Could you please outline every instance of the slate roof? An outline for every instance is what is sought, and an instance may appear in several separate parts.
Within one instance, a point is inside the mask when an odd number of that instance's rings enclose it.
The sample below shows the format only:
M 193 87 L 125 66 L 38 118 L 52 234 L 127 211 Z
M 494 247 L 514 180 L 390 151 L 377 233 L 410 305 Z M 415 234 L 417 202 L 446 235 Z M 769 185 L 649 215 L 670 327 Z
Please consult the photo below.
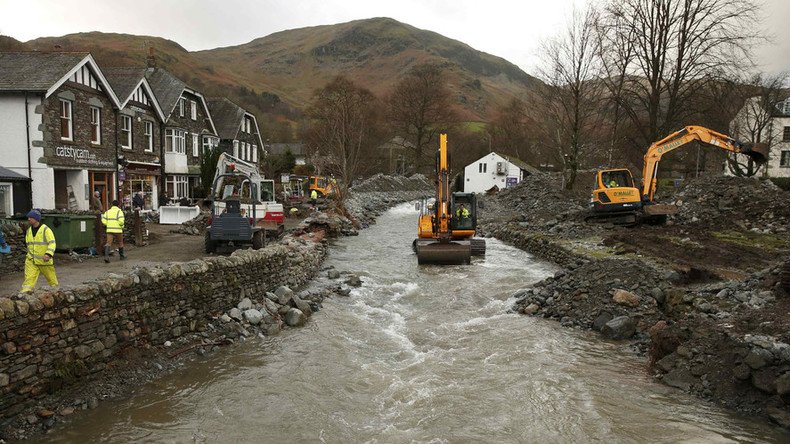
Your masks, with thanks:
M 0 180 L 9 180 L 18 181 L 22 180 L 27 181 L 31 180 L 27 177 L 18 173 L 8 169 L 0 166 Z
M 121 102 L 125 102 L 135 91 L 136 87 L 145 75 L 146 68 L 103 68 L 102 71 Z
M 497 152 L 493 152 L 503 158 L 504 158 L 511 163 L 517 166 L 521 169 L 526 171 L 531 174 L 540 174 L 541 172 L 540 170 L 517 158 L 510 156 L 505 155 Z
M 148 68 L 145 72 L 145 76 L 155 95 L 166 117 L 168 117 L 172 112 L 187 85 L 179 79 L 164 69 L 158 68 Z
M 0 91 L 46 91 L 60 80 L 89 55 L 87 52 L 80 52 L 68 53 L 64 52 L 56 53 L 28 52 L 0 52 Z
M 245 110 L 233 102 L 226 98 L 207 98 L 207 104 L 211 113 L 218 135 L 221 139 L 232 140 L 236 139 L 245 113 Z

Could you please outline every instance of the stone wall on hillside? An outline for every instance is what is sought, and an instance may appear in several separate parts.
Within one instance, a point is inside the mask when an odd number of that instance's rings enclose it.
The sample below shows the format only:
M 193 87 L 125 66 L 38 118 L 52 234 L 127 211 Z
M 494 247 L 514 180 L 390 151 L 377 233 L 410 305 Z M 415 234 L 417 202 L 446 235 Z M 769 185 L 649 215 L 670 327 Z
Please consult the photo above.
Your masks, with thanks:
M 26 402 L 86 375 L 99 372 L 112 367 L 114 359 L 130 347 L 148 344 L 158 345 L 187 333 L 205 329 L 209 319 L 236 305 L 241 298 L 263 294 L 282 285 L 297 287 L 307 282 L 319 268 L 327 252 L 327 243 L 290 237 L 281 244 L 256 251 L 250 250 L 237 251 L 228 257 L 209 257 L 184 263 L 173 263 L 151 268 L 142 268 L 125 275 L 110 275 L 105 279 L 71 288 L 37 292 L 18 300 L 0 298 L 0 416 L 10 416 L 18 412 Z

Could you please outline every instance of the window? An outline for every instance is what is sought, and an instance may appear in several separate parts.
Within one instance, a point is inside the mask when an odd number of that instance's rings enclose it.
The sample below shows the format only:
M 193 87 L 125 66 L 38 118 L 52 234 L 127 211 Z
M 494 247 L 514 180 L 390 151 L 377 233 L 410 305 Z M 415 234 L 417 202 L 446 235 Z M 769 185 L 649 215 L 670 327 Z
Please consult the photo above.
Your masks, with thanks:
M 192 153 L 193 157 L 198 157 L 199 155 L 199 135 L 197 134 L 192 134 Z
M 252 161 L 257 163 L 257 145 L 253 144 L 252 147 Z
M 13 215 L 13 209 L 12 205 L 13 201 L 12 188 L 12 184 L 8 183 L 0 183 L 0 217 L 8 217 Z
M 780 165 L 782 167 L 790 167 L 790 150 L 783 150 L 782 152 L 781 150 Z
M 145 121 L 144 124 L 144 129 L 145 151 L 148 152 L 153 152 L 153 122 Z
M 187 176 L 183 175 L 171 175 L 167 176 L 166 183 L 166 190 L 169 197 L 177 200 L 183 197 L 189 197 L 189 190 Z
M 190 107 L 191 119 L 193 120 L 197 120 L 197 105 L 195 101 L 190 101 Z
M 208 136 L 204 136 L 203 139 L 203 152 L 205 153 L 218 146 L 218 139 Z
M 60 117 L 61 139 L 70 141 L 73 140 L 72 111 L 72 102 L 68 100 L 61 99 L 60 102 L 61 108 Z
M 91 143 L 96 145 L 101 144 L 101 108 L 90 106 L 91 116 L 91 120 L 90 124 L 91 130 Z
M 233 146 L 233 153 L 234 157 L 239 157 L 239 142 L 235 140 L 234 139 Z
M 185 140 L 185 131 L 178 129 L 166 129 L 166 135 L 165 140 L 166 148 L 165 146 L 166 152 L 185 154 L 186 153 Z
M 127 149 L 132 149 L 132 118 L 129 116 L 121 116 L 121 122 L 122 124 L 120 142 L 122 148 Z
M 246 124 L 246 133 L 251 133 L 251 125 L 252 119 L 250 118 L 245 118 Z
M 783 129 L 783 141 L 790 141 L 790 126 L 785 126 Z
M 179 115 L 180 117 L 184 117 L 185 113 L 185 100 L 182 96 L 182 98 L 180 98 L 178 103 L 179 111 Z
M 479 163 L 479 173 L 486 173 L 487 171 L 487 163 Z

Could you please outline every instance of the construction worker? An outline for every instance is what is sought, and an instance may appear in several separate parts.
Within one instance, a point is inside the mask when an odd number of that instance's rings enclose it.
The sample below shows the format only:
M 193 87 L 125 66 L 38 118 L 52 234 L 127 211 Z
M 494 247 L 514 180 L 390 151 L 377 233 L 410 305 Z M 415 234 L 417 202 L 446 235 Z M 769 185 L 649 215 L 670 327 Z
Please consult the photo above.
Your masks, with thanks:
M 459 203 L 459 207 L 456 211 L 456 216 L 459 218 L 469 218 L 470 213 L 468 209 L 466 209 L 463 203 Z
M 126 258 L 124 253 L 123 228 L 125 220 L 124 213 L 118 206 L 118 201 L 114 200 L 110 209 L 107 210 L 102 216 L 102 224 L 106 226 L 106 231 L 107 239 L 104 250 L 104 259 L 105 263 L 109 263 L 109 252 L 114 240 L 118 242 L 120 259 L 123 260 Z
M 53 259 L 56 247 L 56 242 L 54 234 L 50 228 L 41 222 L 41 214 L 39 210 L 33 209 L 27 215 L 28 221 L 30 225 L 26 233 L 25 240 L 27 248 L 24 270 L 25 275 L 21 290 L 22 293 L 31 293 L 34 289 L 36 285 L 40 274 L 42 273 L 51 287 L 57 287 L 59 284 L 56 276 Z
M 310 196 L 310 200 L 312 205 L 315 205 L 317 201 L 318 195 L 317 191 L 314 188 L 311 192 Z

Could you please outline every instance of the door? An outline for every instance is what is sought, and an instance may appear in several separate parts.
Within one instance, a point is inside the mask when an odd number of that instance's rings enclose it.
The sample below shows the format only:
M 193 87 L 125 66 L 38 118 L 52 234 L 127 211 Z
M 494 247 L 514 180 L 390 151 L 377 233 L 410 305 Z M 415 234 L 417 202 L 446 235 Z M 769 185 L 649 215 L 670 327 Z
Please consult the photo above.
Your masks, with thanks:
M 68 199 L 69 201 L 67 186 L 67 172 L 62 170 L 54 170 L 54 185 L 55 205 L 56 209 L 68 209 Z

